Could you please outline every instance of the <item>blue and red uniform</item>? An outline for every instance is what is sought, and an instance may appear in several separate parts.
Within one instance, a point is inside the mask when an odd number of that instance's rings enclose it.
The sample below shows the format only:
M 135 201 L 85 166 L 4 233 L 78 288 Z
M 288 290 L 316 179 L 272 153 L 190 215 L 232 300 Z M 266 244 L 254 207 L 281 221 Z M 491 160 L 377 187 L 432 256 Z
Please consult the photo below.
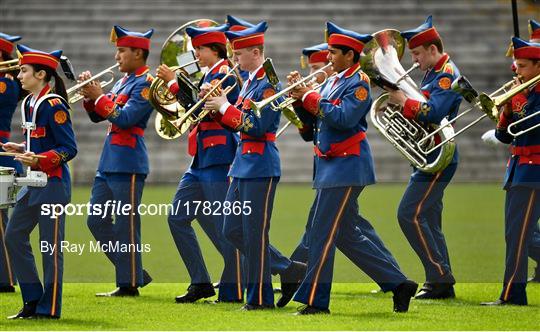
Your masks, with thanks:
M 153 78 L 149 73 L 149 66 L 142 66 L 133 72 L 125 75 L 121 80 L 117 81 L 109 93 L 100 97 L 96 101 L 84 100 L 83 105 L 92 122 L 109 121 L 109 125 L 92 190 L 90 204 L 103 206 L 108 202 L 115 201 L 123 205 L 130 204 L 131 213 L 115 215 L 114 224 L 111 211 L 105 216 L 89 215 L 87 221 L 88 226 L 96 240 L 103 244 L 117 244 L 131 248 L 141 248 L 140 216 L 137 209 L 141 201 L 145 179 L 149 171 L 149 164 L 144 135 L 148 120 L 152 112 L 152 107 L 149 102 L 149 89 Z M 116 282 L 118 287 L 138 287 L 144 285 L 143 276 L 141 250 L 112 252 L 106 249 L 106 254 L 116 268 Z M 149 38 L 154 30 L 150 30 L 144 34 L 128 32 L 120 27 L 114 26 L 117 37 L 117 46 L 134 47 L 148 49 L 150 43 Z
M 240 142 L 237 147 L 234 161 L 229 172 L 232 179 L 226 198 L 230 204 L 240 203 L 249 205 L 251 211 L 245 210 L 239 214 L 226 215 L 223 230 L 226 238 L 245 255 L 247 266 L 247 304 L 273 307 L 274 299 L 270 273 L 279 273 L 291 265 L 291 261 L 285 257 L 269 244 L 269 230 L 275 190 L 281 174 L 279 153 L 275 143 L 275 133 L 278 128 L 281 113 L 266 107 L 260 111 L 260 117 L 251 109 L 250 101 L 260 101 L 276 93 L 276 89 L 269 82 L 262 66 L 249 75 L 243 86 L 238 99 L 233 105 L 228 103 L 223 105 L 216 119 L 228 127 L 240 132 Z M 264 33 L 267 27 L 266 22 L 262 22 L 254 27 L 235 32 L 231 31 L 225 32 L 234 50 L 264 44 Z
M 507 131 L 508 124 L 540 111 L 540 83 L 528 90 L 513 97 L 511 103 L 512 112 L 510 118 L 502 112 L 495 134 L 502 143 L 510 144 L 511 156 L 509 160 L 503 186 L 506 191 L 505 214 L 505 229 L 506 251 L 505 269 L 503 289 L 499 299 L 505 303 L 527 305 L 527 297 L 526 292 L 527 278 L 528 254 L 533 237 L 534 230 L 540 218 L 540 127 L 516 137 L 511 136 Z M 514 36 L 513 41 L 515 58 L 540 60 L 540 44 L 526 42 Z M 536 116 L 516 126 L 515 131 L 523 130 L 540 123 L 540 117 Z
M 317 134 L 320 129 L 316 129 L 317 117 L 308 112 L 302 107 L 302 103 L 299 101 L 293 105 L 296 113 L 304 125 L 298 132 L 306 142 L 317 142 Z M 395 266 L 399 266 L 397 262 L 391 253 L 386 247 L 368 220 L 359 215 L 355 215 L 358 219 L 357 225 L 365 236 L 371 240 L 387 257 Z M 316 200 L 311 206 L 305 230 L 300 242 L 289 259 L 307 263 L 309 246 L 308 243 L 309 238 L 308 234 L 311 227 L 311 221 L 316 205 Z M 328 63 L 328 44 L 324 43 L 305 48 L 302 51 L 303 55 L 307 57 L 309 64 L 318 63 Z M 317 157 L 314 154 L 314 165 Z M 315 173 L 315 169 L 312 171 Z
M 365 186 L 375 183 L 375 176 L 370 148 L 365 133 L 367 129 L 366 117 L 372 103 L 368 77 L 360 69 L 360 65 L 356 63 L 326 81 L 319 92 L 311 91 L 304 95 L 302 105 L 305 110 L 315 116 L 315 172 L 313 184 L 316 194 L 312 215 L 310 220 L 307 274 L 294 297 L 295 301 L 326 311 L 329 306 L 336 246 L 355 264 L 377 282 L 384 291 L 394 290 L 406 280 L 405 276 L 386 256 L 377 245 L 362 232 L 360 225 L 362 219 L 358 213 L 358 197 Z M 361 53 L 364 44 L 373 37 L 340 28 L 328 21 L 329 46 L 345 45 Z
M 453 177 L 458 165 L 458 153 L 456 148 L 452 161 L 444 170 L 436 173 L 429 173 L 414 169 L 398 209 L 398 220 L 402 230 L 410 244 L 420 259 L 425 269 L 426 283 L 425 288 L 434 283 L 454 284 L 446 242 L 442 229 L 442 215 L 444 190 L 450 182 Z M 438 125 L 443 118 L 453 119 L 457 114 L 462 98 L 459 94 L 450 89 L 452 81 L 459 75 L 459 70 L 445 52 L 435 66 L 426 72 L 421 84 L 421 91 L 426 97 L 427 103 L 412 99 L 407 99 L 403 109 L 403 115 L 409 119 L 413 119 L 426 126 L 433 124 Z M 425 43 L 440 38 L 432 23 L 430 15 L 424 24 L 416 29 L 401 32 L 408 41 L 411 50 Z M 436 150 L 428 156 L 428 162 L 432 162 L 437 156 L 440 151 Z
M 68 102 L 59 96 L 50 94 L 50 88 L 47 84 L 38 96 L 28 95 L 21 105 L 27 122 L 34 118 L 35 127 L 30 136 L 30 151 L 47 157 L 37 163 L 33 169 L 47 173 L 47 183 L 45 187 L 24 187 L 18 192 L 17 202 L 6 230 L 6 243 L 13 260 L 13 266 L 21 291 L 24 303 L 37 303 L 36 313 L 54 317 L 61 317 L 63 266 L 63 255 L 60 245 L 64 239 L 65 215 L 54 216 L 41 213 L 43 204 L 68 204 L 71 199 L 71 180 L 67 162 L 77 155 L 77 147 L 70 117 Z M 62 51 L 47 53 L 30 49 L 20 45 L 16 45 L 22 55 L 21 64 L 43 64 L 44 58 L 52 69 L 56 69 Z M 50 250 L 41 250 L 43 265 L 43 283 L 40 281 L 30 243 L 30 234 L 38 224 L 40 241 L 49 245 Z
M 211 282 L 195 232 L 191 223 L 196 217 L 204 231 L 221 254 L 224 260 L 224 268 L 220 280 L 218 300 L 222 302 L 243 301 L 243 295 L 240 252 L 229 242 L 225 238 L 222 233 L 224 216 L 221 214 L 205 213 L 200 208 L 196 216 L 185 209 L 185 202 L 201 201 L 208 201 L 215 207 L 217 202 L 222 205 L 225 199 L 228 187 L 228 171 L 233 160 L 238 142 L 238 135 L 227 129 L 208 115 L 190 131 L 188 141 L 188 152 L 193 158 L 190 166 L 181 179 L 172 203 L 174 209 L 168 217 L 169 226 L 178 250 L 190 276 L 192 285 L 204 284 L 210 287 Z M 226 44 L 226 38 L 224 32 L 228 25 L 218 27 L 206 28 L 189 28 L 185 31 L 191 38 L 192 45 L 196 47 L 214 43 Z M 227 59 L 220 59 L 209 70 L 200 82 L 215 85 L 221 80 L 230 69 Z M 230 103 L 237 100 L 239 92 L 239 88 L 237 84 L 227 96 Z M 224 89 L 237 83 L 234 75 L 229 77 L 220 85 Z M 178 93 L 179 85 L 174 81 L 169 87 L 170 91 L 174 94 Z M 176 214 L 172 212 L 179 208 Z
M 11 77 L 3 73 L 0 73 L 0 142 L 5 143 L 9 141 L 11 130 L 11 121 L 19 100 L 20 92 L 19 84 Z M 4 242 L 5 231 L 8 221 L 8 209 L 0 209 L 0 289 L 13 287 L 16 283 L 16 279 L 13 271 L 11 259 Z M 14 48 L 14 43 L 22 38 L 18 36 L 11 36 L 6 34 L 0 33 L 0 52 L 11 54 Z M 14 168 L 17 174 L 22 174 L 22 169 L 21 164 L 13 159 L 12 157 L 0 156 L 0 166 Z

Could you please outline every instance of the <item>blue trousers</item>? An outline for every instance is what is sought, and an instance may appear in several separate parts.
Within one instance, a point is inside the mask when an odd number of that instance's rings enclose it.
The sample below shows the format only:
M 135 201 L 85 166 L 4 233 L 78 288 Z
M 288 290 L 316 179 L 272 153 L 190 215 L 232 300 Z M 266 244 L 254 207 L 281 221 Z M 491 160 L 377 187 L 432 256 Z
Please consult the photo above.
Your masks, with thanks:
M 63 254 L 60 246 L 64 238 L 65 219 L 64 215 L 53 218 L 41 214 L 41 205 L 28 206 L 28 195 L 25 195 L 17 202 L 6 230 L 5 242 L 13 260 L 13 266 L 22 294 L 23 302 L 38 301 L 37 313 L 57 317 L 61 317 L 63 267 Z M 42 259 L 44 280 L 42 284 L 39 278 L 30 242 L 30 234 L 37 225 L 39 225 L 39 237 Z M 53 247 L 43 248 L 42 244 Z
M 279 177 L 249 179 L 233 178 L 227 193 L 226 200 L 232 204 L 236 202 L 249 202 L 252 211 L 245 210 L 238 214 L 233 213 L 225 216 L 223 232 L 226 238 L 245 255 L 247 270 L 247 303 L 257 305 L 274 305 L 274 298 L 271 280 L 271 274 L 280 273 L 290 266 L 291 262 L 288 258 L 284 256 L 275 248 L 269 244 L 269 230 L 275 192 Z
M 508 188 L 506 193 L 505 212 L 505 230 L 506 252 L 506 259 L 503 289 L 500 298 L 511 303 L 524 305 L 527 304 L 526 287 L 527 283 L 528 261 L 528 254 L 529 248 L 533 235 L 533 231 L 540 217 L 540 190 L 524 187 L 517 186 Z
M 0 287 L 14 286 L 16 284 L 16 280 L 13 269 L 13 265 L 11 257 L 8 252 L 7 247 L 4 241 L 5 233 L 6 228 L 8 223 L 8 209 L 1 209 L 0 212 Z
M 386 247 L 382 240 L 378 235 L 368 220 L 359 215 L 357 215 L 354 217 L 358 219 L 357 224 L 358 229 L 359 228 L 363 235 L 367 237 L 373 244 L 379 247 L 379 248 L 391 262 L 393 264 L 399 269 L 399 266 L 396 260 L 389 250 Z M 311 227 L 311 224 L 315 207 L 315 201 L 312 205 L 309 212 L 308 221 L 305 228 L 305 231 L 299 243 L 293 252 L 290 258 L 291 260 L 296 261 L 307 263 L 308 257 L 308 233 Z
M 444 276 L 451 272 L 450 260 L 444 235 L 442 231 L 443 192 L 451 180 L 457 168 L 457 164 L 453 163 L 441 172 L 433 174 L 415 171 L 412 176 L 398 208 L 398 222 L 409 243 L 420 259 L 425 269 L 426 281 L 431 282 L 438 282 Z
M 88 215 L 87 224 L 95 239 L 102 244 L 117 244 L 121 247 L 129 246 L 130 250 L 105 251 L 106 255 L 115 267 L 116 275 L 116 283 L 118 287 L 138 287 L 143 284 L 142 269 L 140 218 L 137 209 L 141 200 L 146 175 L 142 174 L 112 173 L 99 173 L 95 177 L 90 200 L 90 205 L 106 206 L 108 201 L 115 201 L 123 206 L 129 203 L 132 208 L 128 215 L 122 214 L 116 215 L 113 222 L 112 213 L 110 207 L 105 216 L 99 215 Z
M 306 276 L 294 297 L 295 301 L 321 308 L 329 308 L 330 294 L 333 276 L 333 267 L 336 247 L 369 276 L 378 283 L 383 291 L 393 290 L 406 279 L 405 275 L 387 258 L 386 254 L 363 233 L 359 225 L 358 197 L 364 187 L 340 187 L 334 188 L 317 189 L 315 200 L 313 216 L 310 229 L 308 233 L 308 264 Z
M 192 221 L 196 218 L 204 231 L 224 259 L 224 268 L 221 276 L 218 299 L 222 301 L 243 300 L 242 269 L 242 261 L 240 252 L 225 238 L 222 232 L 223 228 L 224 214 L 223 205 L 229 184 L 227 176 L 229 165 L 219 165 L 201 169 L 191 169 L 185 173 L 180 182 L 173 200 L 173 209 L 168 217 L 168 224 L 178 250 L 190 276 L 192 284 L 211 282 L 195 232 L 192 226 Z M 195 201 L 210 202 L 211 210 L 205 210 L 200 205 L 195 216 Z M 222 209 L 216 210 L 219 205 Z M 218 206 L 213 202 L 218 202 Z

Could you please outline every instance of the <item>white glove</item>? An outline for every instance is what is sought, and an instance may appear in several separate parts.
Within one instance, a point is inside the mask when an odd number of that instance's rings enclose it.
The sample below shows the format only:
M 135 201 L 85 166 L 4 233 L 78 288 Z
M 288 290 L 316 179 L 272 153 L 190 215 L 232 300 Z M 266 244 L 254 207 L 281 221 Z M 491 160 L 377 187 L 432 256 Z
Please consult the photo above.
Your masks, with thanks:
M 481 139 L 487 144 L 491 146 L 497 146 L 503 144 L 496 138 L 495 133 L 495 129 L 492 129 L 487 131 L 482 135 Z

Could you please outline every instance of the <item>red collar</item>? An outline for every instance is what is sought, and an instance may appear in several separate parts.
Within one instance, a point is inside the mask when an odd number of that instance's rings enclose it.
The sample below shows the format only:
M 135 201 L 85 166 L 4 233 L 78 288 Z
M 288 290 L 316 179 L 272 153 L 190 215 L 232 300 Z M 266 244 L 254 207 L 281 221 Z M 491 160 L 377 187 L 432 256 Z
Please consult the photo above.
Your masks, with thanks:
M 137 69 L 134 73 L 136 77 L 139 77 L 145 74 L 149 71 L 149 67 L 146 65 L 143 66 Z
M 347 69 L 343 76 L 344 78 L 348 78 L 355 74 L 360 68 L 360 63 L 356 63 Z
M 50 86 L 47 83 L 43 89 L 42 89 L 38 95 L 35 100 L 37 101 L 38 100 L 42 97 L 50 92 L 51 90 Z
M 263 67 L 261 67 L 257 72 L 255 76 L 258 80 L 262 79 L 266 74 Z
M 215 75 L 219 73 L 221 67 L 225 65 L 226 66 L 228 66 L 228 61 L 225 59 L 221 59 L 215 66 L 211 72 L 212 75 Z
M 441 57 L 436 64 L 433 69 L 437 72 L 442 70 L 449 59 L 449 55 L 445 53 Z

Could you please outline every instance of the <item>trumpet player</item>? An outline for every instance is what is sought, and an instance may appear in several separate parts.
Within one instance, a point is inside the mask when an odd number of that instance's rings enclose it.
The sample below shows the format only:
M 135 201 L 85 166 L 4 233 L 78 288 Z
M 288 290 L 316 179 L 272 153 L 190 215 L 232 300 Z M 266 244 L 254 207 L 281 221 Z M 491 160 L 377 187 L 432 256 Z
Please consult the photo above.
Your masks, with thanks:
M 241 261 L 240 252 L 223 237 L 223 214 L 206 213 L 201 208 L 196 215 L 183 208 L 171 213 L 168 218 L 169 226 L 177 248 L 191 278 L 191 283 L 186 294 L 176 297 L 176 303 L 191 303 L 203 298 L 214 296 L 215 292 L 211 282 L 195 232 L 191 222 L 196 218 L 204 231 L 223 257 L 224 267 L 219 286 L 218 302 L 243 302 L 243 287 L 241 277 Z M 193 158 L 190 166 L 181 179 L 172 203 L 174 207 L 178 206 L 183 207 L 184 202 L 193 201 L 206 201 L 212 204 L 223 204 L 228 188 L 228 172 L 235 155 L 238 139 L 237 135 L 223 126 L 209 115 L 200 122 L 195 124 L 189 135 L 188 144 L 188 152 Z M 208 94 L 210 89 L 220 82 L 230 70 L 226 47 L 227 40 L 224 32 L 229 27 L 225 24 L 217 27 L 198 28 L 188 27 L 185 32 L 191 37 L 191 42 L 200 65 L 210 68 L 201 80 L 200 93 L 199 97 L 203 98 Z M 179 88 L 175 73 L 164 64 L 157 69 L 157 76 L 167 82 L 171 92 L 177 95 Z M 235 75 L 230 75 L 221 84 L 222 89 L 234 87 L 227 95 L 227 100 L 232 103 L 238 99 L 239 87 Z
M 328 56 L 329 54 L 327 42 L 322 44 L 316 45 L 303 49 L 302 53 L 307 59 L 307 64 L 310 70 L 310 74 L 322 69 L 325 72 L 315 76 L 317 84 L 323 84 L 325 80 L 331 78 L 335 73 L 333 67 L 325 67 L 329 62 Z M 307 142 L 312 141 L 317 142 L 317 133 L 321 130 L 316 128 L 316 117 L 303 109 L 301 101 L 297 101 L 294 105 L 295 112 L 303 123 L 303 127 L 299 129 L 300 136 Z M 358 215 L 358 221 L 357 226 L 362 230 L 362 234 L 371 240 L 375 245 L 379 246 L 380 249 L 395 266 L 399 266 L 397 262 L 375 231 L 369 221 Z M 313 204 L 310 210 L 304 234 L 300 242 L 289 259 L 302 262 L 307 262 L 308 256 L 308 235 L 312 216 L 315 208 L 315 204 Z M 314 156 L 314 168 L 316 163 L 316 156 Z M 276 305 L 280 306 L 279 301 Z M 315 173 L 315 167 L 313 171 Z
M 150 39 L 153 33 L 153 28 L 143 33 L 129 31 L 115 24 L 111 33 L 111 40 L 116 46 L 115 58 L 124 77 L 115 84 L 110 93 L 105 94 L 99 81 L 93 81 L 82 88 L 81 94 L 85 97 L 83 104 L 91 121 L 96 122 L 109 121 L 109 127 L 93 185 L 90 201 L 91 205 L 104 206 L 112 201 L 128 204 L 131 209 L 129 213 L 115 215 L 114 225 L 112 213 L 108 212 L 105 218 L 99 215 L 88 215 L 87 223 L 95 239 L 102 244 L 113 243 L 128 247 L 129 251 L 112 252 L 103 250 L 115 267 L 117 289 L 107 293 L 99 293 L 95 296 L 139 296 L 138 287 L 143 287 L 152 280 L 142 267 L 140 219 L 137 209 L 141 200 L 145 179 L 149 171 L 148 157 L 144 137 L 144 133 L 152 108 L 149 102 L 149 88 L 153 78 L 149 73 L 149 68 L 146 63 L 150 47 Z M 93 76 L 87 71 L 79 75 L 79 80 L 88 80 Z
M 21 89 L 20 82 L 17 78 L 17 71 L 6 73 L 0 73 L 0 145 L 7 142 L 10 138 L 12 118 L 17 106 L 18 101 L 25 95 Z M 0 209 L 0 293 L 14 292 L 15 288 L 16 280 L 13 269 L 13 264 L 4 242 L 5 229 L 8 223 L 8 209 Z M 14 49 L 15 43 L 22 38 L 19 36 L 12 36 L 0 32 L 0 62 L 13 60 L 12 55 Z M 12 157 L 2 156 L 0 159 L 0 166 L 14 168 L 18 174 L 22 174 L 22 168 L 19 162 L 14 161 Z
M 536 83 L 529 87 L 522 93 L 516 95 L 503 107 L 495 134 L 502 143 L 511 144 L 511 155 L 506 171 L 504 188 L 506 192 L 505 215 L 505 226 L 506 256 L 503 289 L 498 300 L 491 302 L 485 302 L 484 305 L 527 305 L 527 297 L 526 290 L 527 280 L 528 254 L 534 230 L 540 217 L 540 182 L 538 176 L 540 172 L 540 129 L 536 128 L 518 136 L 509 135 L 508 129 L 509 125 L 532 114 L 540 112 L 540 84 Z M 527 42 L 514 36 L 512 40 L 517 75 L 521 77 L 523 84 L 539 77 L 540 73 L 540 43 Z M 540 123 L 540 116 L 535 116 L 518 124 L 518 129 L 523 130 Z
M 226 126 L 240 132 L 240 143 L 236 150 L 236 155 L 228 175 L 232 177 L 225 201 L 232 205 L 236 202 L 252 207 L 237 214 L 230 214 L 225 217 L 223 232 L 226 238 L 245 255 L 247 263 L 247 298 L 242 310 L 258 310 L 274 308 L 274 297 L 270 274 L 280 273 L 282 283 L 286 282 L 297 285 L 304 275 L 305 265 L 298 262 L 292 262 L 269 244 L 269 230 L 275 192 L 281 174 L 279 153 L 274 141 L 281 114 L 267 106 L 262 109 L 259 117 L 250 105 L 250 101 L 256 102 L 273 96 L 280 87 L 271 85 L 263 67 L 264 58 L 264 34 L 267 29 L 267 22 L 261 22 L 253 27 L 238 31 L 225 31 L 241 70 L 249 71 L 249 78 L 244 84 L 237 101 L 233 104 L 229 103 L 224 95 L 209 98 L 205 107 L 216 111 L 216 119 Z M 290 287 L 283 290 L 282 297 L 291 298 L 297 287 Z
M 444 170 L 433 174 L 414 169 L 406 190 L 401 200 L 398 210 L 398 220 L 401 228 L 410 244 L 422 262 L 425 271 L 426 281 L 415 299 L 439 299 L 455 297 L 454 287 L 455 281 L 451 269 L 448 251 L 444 235 L 442 231 L 442 215 L 444 190 L 452 179 L 458 164 L 458 153 L 456 148 L 452 161 Z M 432 19 L 430 15 L 423 24 L 417 28 L 402 32 L 402 36 L 407 39 L 409 48 L 414 62 L 420 64 L 420 69 L 426 72 L 421 84 L 422 93 L 428 98 L 426 103 L 409 98 L 401 90 L 389 90 L 390 102 L 402 106 L 403 114 L 406 118 L 416 120 L 422 125 L 439 124 L 444 117 L 451 119 L 456 116 L 462 99 L 460 95 L 451 89 L 451 83 L 459 74 L 459 70 L 451 60 L 448 54 L 444 52 L 442 40 L 432 23 Z M 427 157 L 430 162 L 437 157 L 438 149 Z
M 364 45 L 373 37 L 341 28 L 327 21 L 329 60 L 337 74 L 325 82 L 319 93 L 301 85 L 291 91 L 292 97 L 302 101 L 302 107 L 315 118 L 315 173 L 313 185 L 316 190 L 315 207 L 310 223 L 307 273 L 293 299 L 306 305 L 298 310 L 299 315 L 320 314 L 328 314 L 333 273 L 334 258 L 336 246 L 351 260 L 377 282 L 384 291 L 393 291 L 394 311 L 403 312 L 408 310 L 410 300 L 416 291 L 418 285 L 408 279 L 361 230 L 358 226 L 359 220 L 357 199 L 366 186 L 375 183 L 375 177 L 370 149 L 365 132 L 367 128 L 366 116 L 372 103 L 368 76 L 361 71 L 359 61 Z M 293 72 L 288 76 L 289 84 L 294 84 L 300 80 L 298 72 Z

